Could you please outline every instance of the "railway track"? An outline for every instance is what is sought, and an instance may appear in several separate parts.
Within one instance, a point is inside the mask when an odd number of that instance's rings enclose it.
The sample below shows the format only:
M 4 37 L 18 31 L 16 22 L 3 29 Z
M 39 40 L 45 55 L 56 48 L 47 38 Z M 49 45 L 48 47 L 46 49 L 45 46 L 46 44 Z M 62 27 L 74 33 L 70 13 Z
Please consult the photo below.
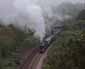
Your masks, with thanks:
M 28 54 L 25 54 L 26 55 L 25 60 L 16 68 L 19 69 L 42 69 L 43 64 L 43 60 L 47 57 L 47 52 L 50 47 L 46 50 L 46 52 L 42 54 L 39 53 L 39 48 L 37 48 L 31 49 L 30 53 L 28 50 Z M 27 51 L 25 52 L 27 53 Z
M 33 48 L 35 49 L 31 49 L 30 53 L 29 51 L 27 52 L 26 50 L 26 53 L 29 53 L 24 55 L 25 54 L 23 54 L 25 58 L 24 57 L 24 61 L 16 68 L 19 69 L 33 69 L 33 68 L 36 63 L 36 59 L 39 58 L 40 53 L 39 55 L 39 49 L 37 48 Z M 34 64 L 34 62 L 35 62 L 35 63 Z

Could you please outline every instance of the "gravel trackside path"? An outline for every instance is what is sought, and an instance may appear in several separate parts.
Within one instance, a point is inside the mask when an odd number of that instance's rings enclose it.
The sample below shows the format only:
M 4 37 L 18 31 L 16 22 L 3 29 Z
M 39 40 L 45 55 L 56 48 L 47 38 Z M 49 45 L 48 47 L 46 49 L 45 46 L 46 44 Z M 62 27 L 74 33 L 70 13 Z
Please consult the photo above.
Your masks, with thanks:
M 25 59 L 24 60 L 17 68 L 18 69 L 42 69 L 43 61 L 46 57 L 47 55 L 47 50 L 45 53 L 41 54 L 39 52 L 39 48 L 34 48 L 32 49 L 28 49 L 28 51 L 24 50 L 23 56 L 21 56 Z

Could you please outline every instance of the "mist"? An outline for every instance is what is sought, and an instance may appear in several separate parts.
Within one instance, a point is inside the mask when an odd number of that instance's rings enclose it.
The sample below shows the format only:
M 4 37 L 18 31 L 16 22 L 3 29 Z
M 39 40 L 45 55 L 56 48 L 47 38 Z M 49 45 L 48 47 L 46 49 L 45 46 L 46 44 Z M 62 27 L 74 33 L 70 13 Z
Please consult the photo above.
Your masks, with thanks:
M 20 29 L 24 30 L 24 27 L 26 27 L 26 29 L 30 29 L 35 32 L 34 35 L 35 37 L 40 38 L 41 42 L 45 36 L 47 32 L 47 31 L 51 31 L 52 28 L 51 28 L 54 23 L 58 24 L 60 23 L 56 22 L 57 21 L 55 20 L 62 21 L 66 18 L 67 19 L 72 17 L 72 16 L 66 13 L 63 13 L 63 6 L 66 2 L 66 4 L 69 3 L 73 5 L 77 5 L 77 3 L 79 7 L 81 7 L 81 9 L 79 8 L 76 9 L 80 9 L 77 11 L 79 11 L 84 8 L 85 7 L 81 4 L 85 3 L 85 1 L 83 0 L 68 0 L 70 1 L 66 0 L 58 0 L 60 1 L 56 0 L 6 0 L 6 1 L 4 0 L 0 0 L 0 17 L 3 21 L 4 19 L 4 25 L 7 25 L 11 23 L 15 26 L 19 27 Z

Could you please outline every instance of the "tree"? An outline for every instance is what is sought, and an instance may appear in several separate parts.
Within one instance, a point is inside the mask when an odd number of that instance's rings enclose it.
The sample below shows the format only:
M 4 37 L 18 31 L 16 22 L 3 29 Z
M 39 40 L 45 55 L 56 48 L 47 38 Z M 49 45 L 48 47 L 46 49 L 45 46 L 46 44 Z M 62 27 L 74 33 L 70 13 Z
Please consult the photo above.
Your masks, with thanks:
M 85 9 L 81 10 L 83 11 L 80 11 L 79 16 L 78 14 L 77 20 L 85 20 Z

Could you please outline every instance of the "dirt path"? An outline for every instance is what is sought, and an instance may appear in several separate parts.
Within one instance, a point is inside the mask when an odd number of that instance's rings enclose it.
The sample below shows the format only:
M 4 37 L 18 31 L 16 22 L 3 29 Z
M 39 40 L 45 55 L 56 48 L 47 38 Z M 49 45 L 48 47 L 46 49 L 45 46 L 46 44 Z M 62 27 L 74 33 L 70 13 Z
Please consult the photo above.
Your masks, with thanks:
M 28 51 L 25 50 L 23 53 L 23 56 L 22 56 L 24 60 L 23 61 L 18 67 L 17 69 L 42 69 L 43 60 L 45 59 L 47 55 L 47 50 L 44 54 L 40 54 L 39 51 L 39 49 L 38 48 L 34 48 L 32 49 L 28 49 Z
M 42 69 L 43 62 L 44 60 L 47 56 L 47 51 L 43 54 L 42 54 L 40 59 L 36 66 L 36 69 Z

